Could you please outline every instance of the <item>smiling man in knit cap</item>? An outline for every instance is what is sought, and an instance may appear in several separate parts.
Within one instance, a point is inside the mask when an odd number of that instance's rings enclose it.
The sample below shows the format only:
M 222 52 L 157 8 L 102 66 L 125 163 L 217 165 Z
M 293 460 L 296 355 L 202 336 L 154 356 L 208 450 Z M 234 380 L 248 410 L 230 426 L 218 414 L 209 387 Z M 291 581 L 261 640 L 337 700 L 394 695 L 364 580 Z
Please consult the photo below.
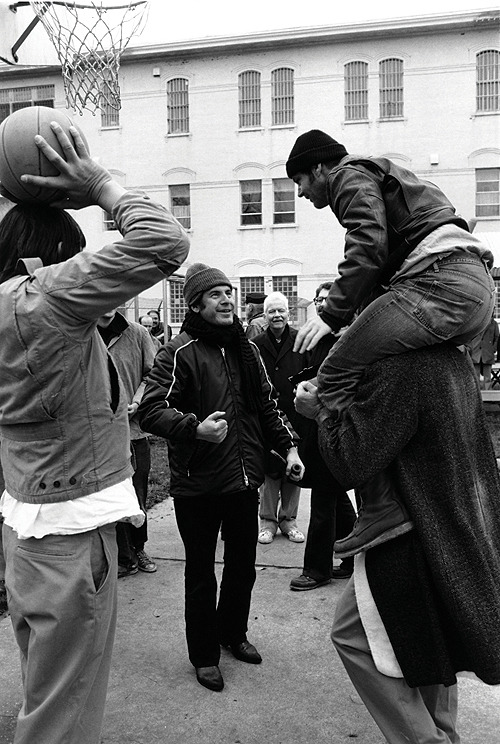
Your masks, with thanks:
M 255 581 L 255 564 L 258 523 L 258 489 L 264 479 L 265 442 L 287 461 L 286 472 L 290 474 L 293 464 L 300 465 L 297 480 L 302 477 L 303 467 L 289 431 L 276 405 L 274 393 L 255 345 L 246 338 L 242 325 L 236 316 L 232 284 L 221 270 L 197 263 L 187 269 L 183 292 L 188 308 L 180 334 L 159 350 L 139 409 L 140 423 L 144 430 L 167 439 L 171 472 L 171 489 L 178 528 L 185 548 L 185 613 L 188 653 L 200 684 L 216 692 L 223 689 L 223 680 L 219 667 L 220 645 L 227 647 L 237 659 L 249 663 L 261 663 L 261 656 L 246 636 L 252 589 Z M 224 565 L 218 601 L 214 567 L 216 545 L 221 526 L 224 534 Z
M 456 214 L 453 206 L 439 188 L 383 157 L 349 156 L 344 146 L 320 130 L 312 130 L 297 137 L 286 164 L 287 175 L 298 185 L 298 195 L 307 199 L 318 209 L 329 206 L 346 232 L 344 256 L 321 313 L 304 324 L 297 334 L 294 350 L 303 353 L 314 348 L 321 338 L 351 323 L 321 365 L 317 378 L 319 400 L 330 414 L 332 425 L 338 425 L 354 398 L 356 388 L 368 367 L 379 360 L 407 351 L 449 342 L 457 346 L 468 342 L 489 324 L 494 305 L 494 283 L 489 270 L 493 264 L 493 255 L 468 229 L 467 222 Z M 387 493 L 376 498 L 369 493 L 352 533 L 334 545 L 337 556 L 345 558 L 413 529 L 403 502 Z

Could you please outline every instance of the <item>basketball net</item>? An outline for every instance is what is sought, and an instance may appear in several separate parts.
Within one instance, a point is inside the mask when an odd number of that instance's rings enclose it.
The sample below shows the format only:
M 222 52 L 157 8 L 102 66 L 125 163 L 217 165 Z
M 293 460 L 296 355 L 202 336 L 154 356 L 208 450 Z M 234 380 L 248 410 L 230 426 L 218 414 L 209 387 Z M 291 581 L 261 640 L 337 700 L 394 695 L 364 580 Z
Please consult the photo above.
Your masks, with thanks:
M 121 55 L 133 35 L 142 32 L 147 16 L 148 0 L 106 0 L 90 0 L 77 3 L 73 0 L 57 1 L 30 0 L 30 5 L 44 27 L 55 48 L 62 67 L 62 75 L 68 106 L 81 114 L 85 108 L 93 113 L 99 110 L 105 110 L 110 107 L 118 111 L 121 107 L 118 73 Z

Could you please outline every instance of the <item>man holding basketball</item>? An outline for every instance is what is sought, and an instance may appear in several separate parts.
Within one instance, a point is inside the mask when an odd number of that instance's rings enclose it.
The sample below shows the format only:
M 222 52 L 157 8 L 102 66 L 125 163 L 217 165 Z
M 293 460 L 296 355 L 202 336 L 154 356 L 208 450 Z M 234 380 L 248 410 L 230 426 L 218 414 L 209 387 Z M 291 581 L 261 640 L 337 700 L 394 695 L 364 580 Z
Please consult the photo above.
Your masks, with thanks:
M 64 153 L 64 159 L 41 137 L 36 137 L 37 146 L 60 174 L 48 177 L 25 175 L 21 179 L 25 184 L 58 189 L 66 198 L 55 207 L 23 202 L 12 208 L 0 223 L 0 326 L 3 340 L 0 349 L 0 429 L 5 486 L 0 505 L 4 520 L 3 535 L 6 564 L 6 583 L 10 614 L 22 660 L 24 697 L 13 742 L 22 744 L 99 744 L 116 622 L 117 551 L 115 523 L 124 520 L 138 525 L 144 520 L 132 485 L 126 396 L 114 366 L 96 329 L 97 319 L 170 274 L 184 262 L 190 246 L 186 234 L 169 212 L 142 193 L 126 192 L 103 167 L 92 160 L 77 129 L 71 126 L 67 135 L 56 122 L 52 126 Z M 95 253 L 81 252 L 86 242 L 78 225 L 61 205 L 72 208 L 95 205 L 112 214 L 123 238 Z

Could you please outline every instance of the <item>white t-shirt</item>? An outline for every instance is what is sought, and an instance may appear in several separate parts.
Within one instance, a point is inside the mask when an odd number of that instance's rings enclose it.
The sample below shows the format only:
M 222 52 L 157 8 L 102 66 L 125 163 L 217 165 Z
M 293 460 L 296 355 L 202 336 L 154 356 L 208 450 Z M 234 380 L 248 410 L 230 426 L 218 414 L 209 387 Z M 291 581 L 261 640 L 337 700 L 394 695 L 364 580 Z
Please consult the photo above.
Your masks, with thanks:
M 143 524 L 145 516 L 141 509 L 130 477 L 123 481 L 98 492 L 71 500 L 54 503 L 35 504 L 18 501 L 4 491 L 0 499 L 0 511 L 6 524 L 16 532 L 19 539 L 41 538 L 47 535 L 70 535 L 89 531 L 105 525 L 119 521 L 131 522 L 136 528 Z

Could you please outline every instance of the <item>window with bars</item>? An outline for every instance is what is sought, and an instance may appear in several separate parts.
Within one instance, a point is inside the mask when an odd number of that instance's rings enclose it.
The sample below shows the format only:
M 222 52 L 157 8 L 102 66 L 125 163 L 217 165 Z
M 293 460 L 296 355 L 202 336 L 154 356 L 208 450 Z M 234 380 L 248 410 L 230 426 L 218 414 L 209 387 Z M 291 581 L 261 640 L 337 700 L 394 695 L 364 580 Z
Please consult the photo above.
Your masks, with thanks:
M 265 285 L 263 276 L 256 276 L 252 277 L 240 277 L 240 316 L 244 318 L 245 317 L 246 295 L 252 293 L 258 293 L 265 294 Z
M 34 106 L 44 106 L 54 108 L 55 90 L 55 85 L 44 85 L 40 86 L 34 86 L 4 89 L 0 90 L 0 123 L 12 113 L 22 108 Z
M 496 112 L 500 110 L 500 52 L 496 50 L 487 50 L 477 54 L 476 59 L 476 104 L 477 112 Z
M 240 73 L 238 77 L 239 107 L 239 128 L 261 127 L 261 74 L 257 71 L 250 70 Z
M 117 226 L 113 218 L 111 213 L 103 211 L 103 230 L 105 231 L 118 230 Z
M 395 58 L 382 60 L 379 65 L 379 83 L 380 105 L 380 118 L 385 119 L 399 117 L 403 117 L 403 60 Z
M 262 225 L 262 180 L 248 180 L 240 182 L 241 200 L 241 214 L 240 223 L 242 226 L 255 225 Z
M 364 120 L 368 118 L 368 64 L 361 61 L 354 61 L 345 65 L 344 70 L 345 106 L 345 121 Z
M 100 100 L 101 122 L 101 128 L 107 128 L 118 127 L 120 123 L 119 114 L 119 110 L 113 107 L 110 102 L 114 97 L 111 91 L 109 82 L 107 82 L 107 77 L 100 83 Z
M 480 169 L 476 169 L 476 217 L 493 217 L 500 216 L 500 168 L 484 168 Z
M 284 177 L 279 179 L 273 179 L 273 200 L 274 204 L 273 213 L 273 224 L 293 224 L 295 221 L 295 193 L 294 182 L 290 179 Z
M 272 105 L 272 126 L 294 124 L 294 73 L 293 69 L 287 68 L 280 68 L 273 71 L 271 75 Z
M 273 284 L 273 292 L 280 292 L 286 296 L 289 304 L 290 323 L 291 323 L 297 320 L 297 304 L 298 300 L 297 283 L 297 276 L 290 275 L 288 276 L 274 276 L 272 280 Z
M 183 321 L 188 308 L 185 302 L 183 294 L 183 282 L 170 280 L 169 282 L 170 312 L 170 322 L 173 324 L 182 324 Z
M 169 187 L 170 195 L 170 205 L 172 214 L 187 231 L 191 228 L 190 184 L 183 184 L 181 185 L 173 185 Z
M 167 116 L 168 134 L 176 134 L 189 133 L 189 87 L 188 80 L 183 78 L 175 78 L 167 82 Z
M 494 315 L 496 319 L 500 319 L 500 279 L 494 278 L 495 287 L 494 296 Z M 495 272 L 495 268 L 493 271 Z

